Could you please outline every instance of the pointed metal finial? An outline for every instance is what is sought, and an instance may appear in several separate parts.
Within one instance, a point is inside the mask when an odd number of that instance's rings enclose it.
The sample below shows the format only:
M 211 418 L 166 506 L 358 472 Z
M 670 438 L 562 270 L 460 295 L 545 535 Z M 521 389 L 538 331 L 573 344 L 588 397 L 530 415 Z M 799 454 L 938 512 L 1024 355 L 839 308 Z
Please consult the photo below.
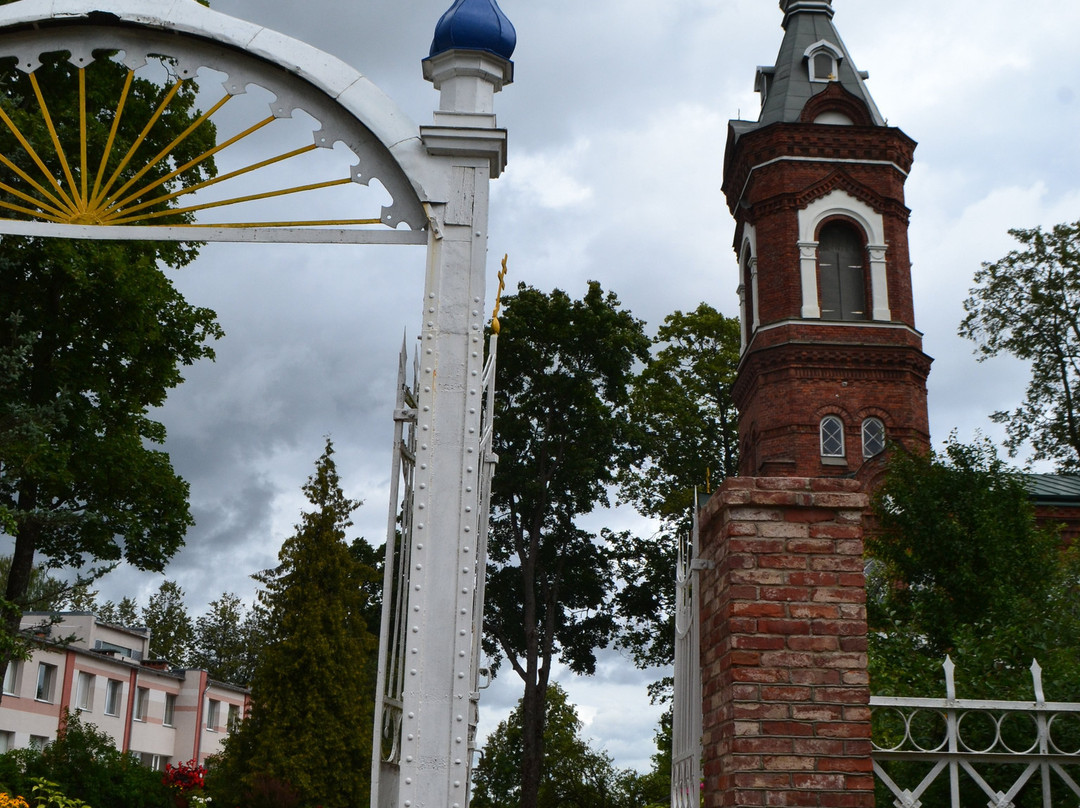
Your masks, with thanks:
M 1046 703 L 1043 687 L 1041 666 L 1038 664 L 1037 660 L 1033 659 L 1031 667 L 1031 671 L 1033 679 L 1033 686 L 1036 703 L 1041 705 Z
M 947 655 L 943 664 L 946 681 L 946 689 L 947 699 L 951 701 L 956 700 L 956 691 L 954 675 L 955 666 L 949 655 Z

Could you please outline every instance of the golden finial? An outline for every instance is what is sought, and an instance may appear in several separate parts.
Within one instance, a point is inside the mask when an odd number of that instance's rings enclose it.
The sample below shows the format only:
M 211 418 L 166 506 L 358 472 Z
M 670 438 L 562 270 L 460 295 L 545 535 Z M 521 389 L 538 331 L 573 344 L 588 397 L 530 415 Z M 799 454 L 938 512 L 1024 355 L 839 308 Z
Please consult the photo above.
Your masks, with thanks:
M 497 335 L 500 331 L 500 324 L 498 318 L 498 314 L 501 307 L 501 296 L 505 288 L 505 277 L 508 271 L 507 265 L 508 255 L 505 253 L 501 263 L 501 268 L 498 274 L 498 287 L 495 304 L 493 311 L 491 325 L 493 333 Z

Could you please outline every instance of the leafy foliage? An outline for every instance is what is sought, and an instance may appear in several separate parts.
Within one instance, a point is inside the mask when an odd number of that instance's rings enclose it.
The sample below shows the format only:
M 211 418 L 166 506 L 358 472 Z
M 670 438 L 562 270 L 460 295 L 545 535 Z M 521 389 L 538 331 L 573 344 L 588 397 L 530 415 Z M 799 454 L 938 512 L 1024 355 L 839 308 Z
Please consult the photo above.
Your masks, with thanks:
M 875 693 L 920 696 L 941 691 L 941 663 L 948 653 L 957 664 L 957 686 L 966 697 L 997 698 L 1030 698 L 1030 661 L 1040 660 L 1048 699 L 1068 700 L 1080 691 L 1080 672 L 1074 663 L 1080 647 L 1080 611 L 1076 588 L 1080 575 L 1075 549 L 1063 549 L 1056 531 L 1037 527 L 1022 476 L 1006 467 L 987 440 L 968 446 L 953 438 L 947 442 L 943 455 L 919 456 L 894 449 L 884 483 L 873 499 L 877 526 L 867 540 L 867 553 L 872 560 L 869 574 L 870 672 Z
M 258 660 L 251 683 L 253 707 L 250 715 L 227 740 L 225 753 L 213 764 L 206 788 L 216 797 L 229 802 L 254 800 L 262 791 L 295 794 L 302 805 L 342 808 L 363 804 L 368 800 L 371 735 L 362 729 L 373 724 L 373 693 L 376 640 L 367 630 L 368 602 L 363 590 L 375 576 L 374 570 L 357 562 L 344 538 L 352 513 L 361 503 L 346 498 L 341 489 L 330 440 L 303 490 L 314 509 L 303 513 L 295 535 L 285 541 L 279 554 L 279 565 L 256 576 L 263 586 L 258 598 L 265 613 L 267 643 Z
M 256 662 L 264 640 L 256 612 L 246 612 L 240 599 L 232 593 L 224 593 L 221 597 L 209 604 L 208 611 L 195 620 L 193 647 L 189 660 L 191 666 L 207 670 L 211 679 L 245 686 L 250 683 Z
M 157 659 L 165 659 L 177 665 L 187 665 L 195 632 L 183 598 L 184 594 L 183 589 L 173 581 L 164 580 L 157 592 L 150 597 L 147 605 L 142 611 L 142 624 L 151 630 L 150 650 L 153 657 Z
M 545 712 L 545 744 L 548 762 L 538 787 L 537 808 L 636 808 L 649 802 L 659 802 L 667 796 L 668 784 L 655 778 L 643 777 L 634 772 L 617 770 L 609 754 L 594 749 L 581 735 L 582 725 L 564 690 L 555 682 L 549 686 Z M 474 774 L 474 793 L 471 804 L 476 808 L 517 808 L 522 802 L 521 781 L 518 763 L 523 749 L 523 702 L 519 702 L 508 718 L 499 724 L 487 740 L 483 756 Z
M 515 295 L 506 299 L 501 324 L 496 410 L 495 449 L 501 460 L 493 481 L 484 648 L 497 663 L 504 659 L 524 682 L 521 805 L 525 808 L 535 805 L 543 755 L 543 719 L 552 661 L 559 658 L 574 672 L 591 673 L 596 665 L 595 650 L 610 644 L 617 626 L 609 604 L 615 568 L 604 538 L 578 527 L 575 519 L 606 503 L 608 486 L 615 482 L 617 468 L 635 448 L 636 431 L 628 421 L 629 387 L 634 363 L 646 359 L 648 344 L 640 322 L 621 309 L 617 297 L 591 281 L 582 300 L 573 300 L 560 289 L 547 294 L 521 284 Z
M 998 411 L 991 416 L 994 421 L 1005 424 L 1008 436 L 1006 446 L 1013 457 L 1027 441 L 1034 449 L 1031 460 L 1053 460 L 1061 471 L 1080 472 L 1080 280 L 1080 223 L 1055 225 L 1048 233 L 1039 228 L 1008 231 L 1022 246 L 995 262 L 982 264 L 965 304 L 966 314 L 958 333 L 976 342 L 980 361 L 1004 352 L 1030 363 L 1031 374 L 1023 403 L 1012 412 Z
M 121 559 L 140 569 L 159 571 L 180 546 L 191 520 L 187 484 L 175 473 L 166 454 L 155 447 L 165 441 L 164 427 L 148 415 L 182 379 L 180 367 L 214 354 L 209 343 L 222 336 L 213 311 L 187 304 L 158 266 L 182 267 L 196 256 L 197 246 L 172 243 L 106 242 L 82 243 L 66 240 L 3 237 L 0 244 L 0 420 L 0 508 L 16 542 L 5 598 L 23 609 L 35 556 L 49 568 L 81 568 L 89 578 Z M 66 154 L 80 154 L 81 119 L 85 117 L 89 154 L 104 154 L 117 102 L 128 76 L 126 67 L 107 59 L 96 60 L 86 73 L 86 116 L 80 115 L 77 69 L 62 53 L 46 55 L 34 75 L 48 104 L 58 141 Z M 186 81 L 140 147 L 139 154 L 150 157 L 175 141 L 170 160 L 160 161 L 142 176 L 146 183 L 162 178 L 214 144 L 214 127 L 205 125 L 179 140 L 196 116 L 194 84 Z M 0 97 L 13 123 L 56 177 L 65 175 L 28 75 L 8 64 L 0 74 Z M 130 85 L 116 141 L 134 144 L 167 90 L 140 77 Z M 34 174 L 36 163 L 7 126 L 0 129 L 0 154 Z M 210 160 L 167 180 L 162 188 L 171 190 L 211 176 L 215 169 Z M 29 186 L 24 176 L 4 175 L 8 187 L 27 192 Z M 125 150 L 117 148 L 107 169 L 119 168 Z M 123 182 L 140 169 L 134 160 L 119 175 Z M 6 619 L 9 634 L 17 632 L 17 614 Z M 163 200 L 146 210 L 165 209 L 172 203 Z
M 674 589 L 670 581 L 677 557 L 677 535 L 689 533 L 694 490 L 706 491 L 738 471 L 737 411 L 731 396 L 741 350 L 739 319 L 726 317 L 703 302 L 689 314 L 677 311 L 667 317 L 653 341 L 658 350 L 632 384 L 629 415 L 639 431 L 643 455 L 639 462 L 620 471 L 621 494 L 644 514 L 661 520 L 661 529 L 647 541 L 627 533 L 613 537 L 621 584 L 615 599 L 624 625 L 618 644 L 630 651 L 639 666 L 670 665 L 674 657 Z M 661 694 L 669 687 L 662 681 L 652 691 Z

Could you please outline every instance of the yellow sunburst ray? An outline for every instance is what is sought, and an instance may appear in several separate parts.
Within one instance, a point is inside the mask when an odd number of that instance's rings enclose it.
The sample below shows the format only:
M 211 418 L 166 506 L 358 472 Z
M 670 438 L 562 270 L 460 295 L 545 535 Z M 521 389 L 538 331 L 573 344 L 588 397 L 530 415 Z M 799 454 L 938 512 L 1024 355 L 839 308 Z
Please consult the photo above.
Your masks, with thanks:
M 314 220 L 304 221 L 247 222 L 241 223 L 194 223 L 183 226 L 194 228 L 237 228 L 260 227 L 320 227 L 381 224 L 382 220 L 378 218 L 368 219 Z
M 110 201 L 123 194 L 142 178 L 152 168 L 170 155 L 173 149 L 181 143 L 227 103 L 234 96 L 227 94 L 208 110 L 204 112 L 170 143 L 156 155 L 121 187 L 109 195 L 109 208 L 115 207 L 118 203 Z M 126 199 L 136 198 L 169 180 L 163 178 L 153 182 L 131 195 Z M 173 178 L 187 168 L 184 168 L 170 174 L 168 179 Z M 208 158 L 205 152 L 196 161 L 201 162 Z
M 42 159 L 1 105 L 0 106 L 0 118 L 30 157 L 63 201 L 58 204 L 74 212 L 76 207 L 70 198 L 45 164 Z M 5 159 L 5 163 L 10 163 Z
M 49 133 L 55 151 L 74 200 L 73 208 L 75 213 L 86 212 L 86 200 L 79 196 L 78 189 L 65 152 L 62 146 L 46 102 L 43 95 L 35 73 L 31 72 L 29 78 L 40 108 L 43 120 Z
M 29 216 L 33 219 L 43 219 L 58 223 L 64 223 L 68 221 L 68 217 L 65 214 L 63 217 L 50 215 L 43 212 L 39 209 L 31 209 L 0 199 L 0 208 L 9 210 L 25 214 Z
M 107 220 L 102 223 L 115 224 L 123 224 L 167 216 L 179 215 L 246 202 L 268 199 L 298 193 L 349 184 L 354 181 L 350 178 L 332 180 L 268 192 L 254 194 L 223 200 L 184 207 L 152 212 L 142 216 L 123 216 Z
M 179 90 L 183 83 L 184 79 L 178 79 L 170 88 L 138 136 L 133 142 L 125 155 L 97 195 L 91 202 L 90 207 L 95 208 L 99 207 L 104 198 L 108 196 L 115 182 L 133 158 L 135 154 Z
M 266 159 L 178 190 L 140 203 L 129 207 L 122 207 L 125 203 L 141 196 L 142 190 L 111 206 L 106 210 L 102 220 L 107 221 L 120 216 L 128 216 L 138 211 L 206 188 L 273 164 L 278 163 L 309 152 L 317 148 L 314 143 L 280 155 Z M 187 169 L 183 166 L 172 173 L 178 174 Z
M 69 216 L 68 212 L 60 208 L 45 204 L 42 200 L 5 183 L 0 182 L 0 191 L 6 192 L 35 206 L 35 210 L 40 210 L 47 211 L 57 217 L 64 218 Z
M 112 151 L 125 105 L 135 76 L 134 71 L 129 68 L 117 105 L 108 137 L 104 148 L 100 165 L 95 178 L 95 183 L 90 198 L 96 202 Z
M 55 207 L 55 211 L 59 216 L 71 211 L 69 206 L 54 195 L 5 155 L 0 154 L 0 162 L 15 173 Z M 47 207 L 43 200 L 31 200 L 28 196 L 27 200 Z M 2 108 L 0 108 L 0 115 L 2 115 Z

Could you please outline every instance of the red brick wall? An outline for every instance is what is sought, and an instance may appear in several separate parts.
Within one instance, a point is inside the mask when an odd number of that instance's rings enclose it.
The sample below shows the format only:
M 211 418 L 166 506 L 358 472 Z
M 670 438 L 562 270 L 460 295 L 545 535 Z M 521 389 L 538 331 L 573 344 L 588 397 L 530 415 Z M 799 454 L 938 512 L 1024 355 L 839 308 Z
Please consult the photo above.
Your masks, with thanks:
M 701 511 L 701 557 L 713 567 L 700 572 L 701 598 L 705 808 L 737 806 L 820 806 L 830 808 L 870 808 L 874 805 L 866 644 L 865 585 L 862 562 L 862 515 L 868 502 L 857 481 L 801 478 L 730 478 Z

